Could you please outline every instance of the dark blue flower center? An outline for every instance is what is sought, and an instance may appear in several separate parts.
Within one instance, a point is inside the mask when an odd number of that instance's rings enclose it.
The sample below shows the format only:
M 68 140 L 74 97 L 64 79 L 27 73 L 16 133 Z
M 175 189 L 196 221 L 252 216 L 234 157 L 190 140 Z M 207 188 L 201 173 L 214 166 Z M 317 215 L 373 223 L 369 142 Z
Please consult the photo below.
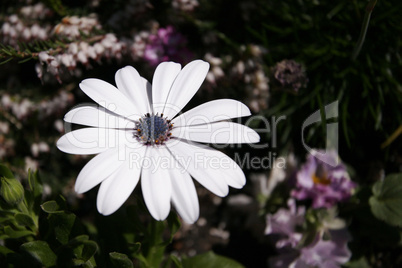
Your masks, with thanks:
M 173 126 L 170 121 L 163 117 L 163 114 L 159 115 L 154 115 L 146 114 L 144 117 L 140 118 L 136 126 L 137 132 L 135 135 L 139 140 L 145 144 L 150 145 L 156 144 L 159 145 L 163 143 L 170 138 L 171 134 L 170 132 Z

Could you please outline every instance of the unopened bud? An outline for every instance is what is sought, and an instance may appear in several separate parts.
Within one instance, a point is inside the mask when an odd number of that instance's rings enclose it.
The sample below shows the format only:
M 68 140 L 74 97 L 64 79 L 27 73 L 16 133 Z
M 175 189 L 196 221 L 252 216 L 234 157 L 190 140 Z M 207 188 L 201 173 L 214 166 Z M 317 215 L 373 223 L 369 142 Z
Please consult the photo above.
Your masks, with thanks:
M 24 190 L 22 185 L 17 179 L 13 178 L 0 177 L 0 194 L 6 202 L 10 205 L 16 205 L 21 202 L 24 196 Z

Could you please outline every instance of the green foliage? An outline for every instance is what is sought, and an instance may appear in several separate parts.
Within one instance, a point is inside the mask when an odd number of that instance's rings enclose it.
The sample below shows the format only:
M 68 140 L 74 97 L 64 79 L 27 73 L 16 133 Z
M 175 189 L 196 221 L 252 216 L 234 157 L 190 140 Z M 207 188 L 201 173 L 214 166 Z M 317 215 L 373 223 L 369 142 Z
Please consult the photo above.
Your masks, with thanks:
M 133 245 L 132 250 L 132 256 L 137 259 L 141 262 L 142 267 L 158 267 L 165 261 L 165 257 L 164 253 L 168 245 L 172 242 L 174 234 L 177 232 L 180 227 L 180 221 L 175 213 L 171 212 L 165 222 L 151 220 L 153 221 L 146 225 L 142 225 L 141 222 L 137 222 L 141 225 L 138 230 L 143 230 L 141 231 L 143 238 L 140 245 Z M 166 228 L 169 232 L 169 236 L 166 236 Z
M 64 210 L 60 210 L 58 211 L 46 212 L 49 213 L 47 218 L 48 230 L 47 237 L 52 238 L 54 237 L 58 242 L 64 245 L 68 243 L 71 239 L 80 234 L 84 232 L 82 224 L 79 221 L 74 214 L 68 211 Z M 59 206 L 65 206 L 64 203 L 65 201 L 64 198 L 60 198 L 58 202 L 63 203 Z M 49 201 L 48 203 L 53 201 Z
M 384 221 L 379 219 L 374 215 L 369 203 L 370 198 L 374 197 L 370 186 L 364 186 L 359 189 L 355 196 L 356 200 L 352 202 L 351 206 L 344 210 L 342 216 L 351 220 L 348 228 L 354 239 L 347 245 L 353 253 L 351 261 L 351 267 L 368 267 L 363 264 L 368 263 L 371 268 L 381 259 L 383 267 L 392 267 L 395 262 L 395 258 L 400 255 L 400 248 L 398 245 L 401 240 L 400 228 L 390 225 Z
M 95 255 L 98 250 L 97 244 L 86 235 L 83 226 L 74 214 L 65 210 L 65 200 L 61 197 L 54 201 L 48 201 L 41 205 L 42 199 L 42 186 L 39 177 L 37 173 L 29 172 L 28 179 L 28 188 L 24 190 L 21 184 L 17 188 L 23 192 L 23 198 L 19 203 L 11 202 L 8 203 L 0 202 L 1 207 L 0 214 L 0 238 L 4 240 L 4 245 L 0 250 L 0 261 L 12 265 L 19 267 L 51 267 L 55 266 L 64 267 L 69 267 L 79 265 L 86 267 L 96 267 Z M 5 165 L 0 166 L 1 175 L 16 180 L 10 170 Z M 44 212 L 48 213 L 47 217 L 40 209 L 41 207 Z
M 120 268 L 132 268 L 134 267 L 132 262 L 128 257 L 127 255 L 115 252 L 110 252 L 109 255 L 113 265 L 113 267 Z
M 136 206 L 128 206 L 126 216 L 116 215 L 108 217 L 102 217 L 99 225 L 106 228 L 94 229 L 89 233 L 90 224 L 82 221 L 73 213 L 69 211 L 64 197 L 59 195 L 56 199 L 43 202 L 42 197 L 42 185 L 37 173 L 29 172 L 27 190 L 19 183 L 24 198 L 18 202 L 0 202 L 0 239 L 4 240 L 4 245 L 0 246 L 0 262 L 10 265 L 6 267 L 91 267 L 112 265 L 112 267 L 169 267 L 173 265 L 177 267 L 202 267 L 193 265 L 197 263 L 216 265 L 210 267 L 243 267 L 229 259 L 210 253 L 187 259 L 182 260 L 172 255 L 166 254 L 167 247 L 172 243 L 174 235 L 180 228 L 180 222 L 176 214 L 171 212 L 166 221 L 149 220 L 145 222 L 138 216 L 146 211 L 144 204 L 140 203 Z M 10 180 L 16 180 L 10 170 L 4 165 L 0 165 L 1 176 Z M 125 234 L 121 239 L 115 240 L 121 234 Z M 95 240 L 90 239 L 92 236 Z
M 279 148 L 286 148 L 291 143 L 300 147 L 300 125 L 310 114 L 335 100 L 339 101 L 340 146 L 345 147 L 345 155 L 358 147 L 364 156 L 377 149 L 399 126 L 401 121 L 400 104 L 402 102 L 400 66 L 401 62 L 399 54 L 402 39 L 392 37 L 393 33 L 402 31 L 400 22 L 394 10 L 402 4 L 396 1 L 379 1 L 372 12 L 364 43 L 358 41 L 361 25 L 369 21 L 363 19 L 367 2 L 342 0 L 335 3 L 320 1 L 264 1 L 258 2 L 260 10 L 254 14 L 254 18 L 246 25 L 249 32 L 246 36 L 252 40 L 257 40 L 270 50 L 265 59 L 268 67 L 282 59 L 294 59 L 304 65 L 309 79 L 307 88 L 302 89 L 295 95 L 272 88 L 268 111 L 263 111 L 265 116 L 286 115 L 286 124 L 279 124 L 278 131 L 281 135 Z M 306 138 L 309 146 L 323 147 L 325 134 L 325 123 L 310 127 Z M 359 55 L 355 61 L 350 58 L 357 44 L 363 45 Z M 393 151 L 400 149 L 400 143 L 389 149 Z M 390 151 L 380 151 L 378 155 L 379 158 Z M 360 162 L 355 156 L 352 161 Z M 371 132 L 370 139 L 366 133 Z M 269 13 L 269 20 L 265 19 Z
M 61 0 L 44 0 L 43 2 L 50 8 L 56 12 L 57 14 L 61 16 L 65 16 L 66 14 L 66 9 L 63 5 Z
M 373 213 L 377 218 L 382 220 L 392 225 L 398 226 L 402 226 L 402 173 L 396 174 L 388 175 L 384 180 L 376 182 L 373 186 L 372 190 L 374 195 L 369 199 L 370 206 Z
M 19 60 L 19 63 L 24 63 L 32 59 L 38 60 L 39 52 L 44 51 L 50 51 L 51 54 L 59 53 L 64 46 L 62 42 L 49 40 L 45 41 L 40 40 L 32 43 L 23 42 L 19 42 L 17 48 L 11 46 L 7 46 L 3 44 L 0 44 L 0 61 L 1 59 L 0 65 L 4 64 L 14 59 Z
M 348 263 L 347 262 L 347 266 L 346 264 L 345 267 L 352 268 L 369 268 L 371 267 L 367 261 L 364 257 L 361 258 L 357 260 L 353 261 L 352 261 Z
M 240 268 L 244 267 L 244 266 L 237 262 L 233 260 L 216 254 L 210 251 L 209 252 L 189 258 L 185 258 L 182 262 L 183 268 L 202 268 L 206 267 L 227 268 Z
M 361 49 L 365 40 L 365 38 L 370 20 L 371 14 L 376 4 L 377 0 L 371 0 L 368 4 L 366 8 L 366 10 L 362 27 L 359 38 L 353 53 L 352 58 L 354 60 L 355 60 L 360 52 Z
M 14 176 L 7 166 L 6 166 L 2 164 L 0 164 L 0 175 L 1 177 L 10 178 L 8 179 L 14 178 Z
M 30 259 L 28 263 L 33 263 L 33 266 L 43 267 L 41 266 L 49 267 L 53 266 L 56 264 L 56 260 L 57 258 L 55 253 L 54 253 L 46 242 L 37 240 L 39 241 L 34 241 L 25 243 L 20 247 L 21 253 L 29 256 L 26 260 Z
M 0 200 L 0 239 L 21 239 L 27 241 L 31 240 L 38 232 L 38 210 L 32 210 L 33 206 L 38 205 L 37 199 L 33 198 L 35 195 L 33 188 L 24 191 L 22 184 L 17 180 L 8 168 L 4 165 L 0 165 L 1 187 L 1 195 L 4 200 Z M 29 177 L 36 177 L 31 172 Z M 38 181 L 38 179 L 31 178 L 32 181 Z

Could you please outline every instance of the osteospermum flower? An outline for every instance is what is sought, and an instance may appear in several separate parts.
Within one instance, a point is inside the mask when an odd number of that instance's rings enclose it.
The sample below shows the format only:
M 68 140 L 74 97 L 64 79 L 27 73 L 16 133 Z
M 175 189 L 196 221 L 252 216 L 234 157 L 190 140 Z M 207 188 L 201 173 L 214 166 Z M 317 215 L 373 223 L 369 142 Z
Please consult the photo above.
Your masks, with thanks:
M 344 165 L 341 163 L 333 167 L 327 163 L 339 162 L 336 161 L 339 157 L 335 151 L 330 151 L 325 154 L 328 161 L 326 159 L 320 160 L 313 155 L 309 155 L 306 164 L 305 163 L 297 174 L 297 179 L 296 188 L 291 192 L 292 196 L 299 200 L 311 199 L 313 208 L 322 208 L 320 207 L 330 208 L 338 203 L 346 200 L 350 198 L 356 185 L 351 181 Z
M 249 109 L 243 104 L 235 100 L 225 99 L 211 101 L 196 107 L 182 114 L 177 115 L 198 90 L 207 75 L 209 64 L 200 60 L 192 61 L 182 69 L 180 64 L 169 62 L 161 63 L 156 69 L 151 86 L 133 67 L 128 66 L 117 71 L 115 78 L 117 87 L 98 79 L 86 79 L 80 83 L 81 90 L 101 106 L 84 106 L 73 109 L 65 115 L 64 121 L 89 126 L 65 134 L 57 141 L 57 147 L 62 151 L 73 154 L 98 154 L 90 160 L 78 175 L 75 186 L 76 192 L 83 193 L 100 184 L 97 199 L 97 208 L 101 214 L 108 215 L 116 211 L 128 198 L 141 178 L 141 187 L 145 203 L 151 215 L 157 220 L 164 220 L 169 213 L 172 203 L 185 222 L 194 223 L 199 215 L 199 205 L 193 178 L 213 193 L 222 197 L 228 194 L 228 186 L 241 189 L 245 183 L 245 176 L 240 167 L 230 158 L 221 152 L 199 143 L 254 143 L 259 141 L 259 134 L 244 125 L 228 121 L 228 119 L 251 115 Z

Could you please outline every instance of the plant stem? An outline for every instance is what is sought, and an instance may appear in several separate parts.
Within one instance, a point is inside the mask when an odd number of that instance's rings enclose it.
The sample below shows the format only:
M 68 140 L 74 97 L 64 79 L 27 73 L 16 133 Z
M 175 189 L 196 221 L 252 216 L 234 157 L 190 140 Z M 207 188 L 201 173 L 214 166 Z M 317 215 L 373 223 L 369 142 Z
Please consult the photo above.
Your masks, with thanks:
M 370 1 L 366 7 L 366 10 L 363 22 L 358 41 L 356 45 L 352 55 L 352 60 L 355 61 L 360 52 L 362 47 L 365 40 L 366 35 L 371 16 L 371 14 L 376 4 L 377 0 L 370 0 Z

